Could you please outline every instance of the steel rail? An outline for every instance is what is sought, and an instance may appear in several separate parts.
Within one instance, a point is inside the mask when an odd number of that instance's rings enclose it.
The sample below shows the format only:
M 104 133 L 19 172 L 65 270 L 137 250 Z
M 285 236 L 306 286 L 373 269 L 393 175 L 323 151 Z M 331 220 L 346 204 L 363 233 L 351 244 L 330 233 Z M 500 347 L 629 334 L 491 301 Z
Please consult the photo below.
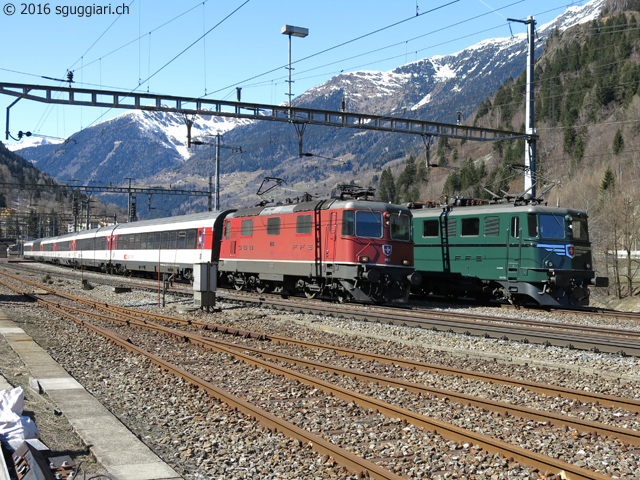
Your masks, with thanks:
M 491 453 L 497 453 L 507 458 L 512 458 L 525 465 L 542 470 L 563 473 L 568 480 L 604 480 L 608 477 L 548 456 L 536 453 L 500 440 L 440 421 L 362 394 L 337 386 L 333 384 L 248 355 L 239 351 L 242 347 L 229 348 L 220 342 L 212 342 L 202 336 L 157 325 L 135 319 L 131 320 L 123 319 L 120 323 L 170 335 L 188 341 L 192 344 L 227 354 L 248 364 L 305 384 L 348 402 L 353 402 L 366 409 L 371 409 L 392 418 L 400 418 L 418 427 L 427 429 L 459 443 L 471 441 Z M 41 301 L 51 304 L 50 308 L 63 312 L 49 301 Z M 127 349 L 131 345 L 125 341 Z M 186 371 L 180 368 L 181 373 Z M 86 315 L 91 313 L 81 312 Z
M 453 391 L 429 387 L 422 384 L 359 371 L 318 362 L 245 345 L 239 345 L 194 334 L 186 333 L 140 320 L 118 310 L 115 314 L 124 317 L 127 325 L 131 324 L 129 320 L 142 323 L 145 328 L 150 328 L 157 332 L 165 333 L 177 337 L 181 336 L 189 341 L 215 348 L 219 345 L 226 349 L 238 350 L 240 355 L 247 351 L 272 360 L 314 369 L 320 371 L 337 374 L 370 383 L 404 389 L 415 393 L 451 399 L 461 404 L 467 404 L 486 409 L 505 415 L 517 416 L 537 421 L 548 422 L 557 426 L 568 426 L 582 433 L 593 433 L 603 436 L 615 437 L 634 445 L 640 445 L 640 432 L 633 430 L 551 413 L 511 404 L 490 400 Z M 75 313 L 81 314 L 87 313 L 75 307 L 56 305 Z M 110 321 L 123 322 L 112 317 L 92 313 L 100 318 Z M 242 335 L 246 337 L 257 338 L 250 335 Z M 297 345 L 296 341 L 291 343 Z
M 348 306 L 305 303 L 296 305 L 289 301 L 262 296 L 254 298 L 225 295 L 229 299 L 237 299 L 244 302 L 267 306 L 277 309 L 311 314 L 332 315 L 364 321 L 387 324 L 396 324 L 451 333 L 456 333 L 530 343 L 535 343 L 549 346 L 554 345 L 568 348 L 626 355 L 640 356 L 640 340 L 620 335 L 615 336 L 611 335 L 605 336 L 574 331 L 568 331 L 571 325 L 567 325 L 565 331 L 544 329 L 522 325 L 505 325 L 509 319 L 501 319 L 501 325 L 480 320 L 480 315 L 467 320 L 459 318 L 466 314 L 459 314 L 457 319 L 446 318 L 438 313 L 428 312 L 418 314 L 399 309 L 375 310 Z M 633 331 L 632 336 L 638 333 Z
M 219 291 L 218 297 L 230 300 L 269 306 L 280 309 L 289 309 L 306 313 L 337 315 L 358 320 L 401 325 L 462 334 L 541 344 L 548 346 L 555 345 L 568 348 L 627 355 L 640 356 L 640 331 L 529 320 L 492 316 L 419 309 L 404 309 L 377 307 L 378 312 L 352 305 L 329 305 L 325 303 L 292 301 L 267 295 L 242 294 Z
M 27 283 L 67 298 L 99 308 L 117 310 L 135 317 L 146 317 L 169 322 L 196 326 L 201 328 L 239 336 L 249 336 L 261 340 L 268 340 L 320 350 L 331 350 L 339 354 L 389 364 L 426 371 L 442 375 L 460 376 L 469 379 L 492 383 L 523 387 L 531 391 L 547 395 L 553 395 L 588 403 L 598 403 L 607 406 L 640 412 L 640 401 L 636 400 L 580 390 L 571 389 L 555 385 L 543 384 L 501 376 L 459 369 L 413 360 L 365 352 L 332 345 L 292 339 L 284 336 L 262 334 L 224 327 L 205 322 L 180 318 L 166 315 L 132 310 L 125 307 L 115 306 L 60 292 L 56 292 L 53 288 L 41 286 L 34 282 L 7 274 L 16 280 Z

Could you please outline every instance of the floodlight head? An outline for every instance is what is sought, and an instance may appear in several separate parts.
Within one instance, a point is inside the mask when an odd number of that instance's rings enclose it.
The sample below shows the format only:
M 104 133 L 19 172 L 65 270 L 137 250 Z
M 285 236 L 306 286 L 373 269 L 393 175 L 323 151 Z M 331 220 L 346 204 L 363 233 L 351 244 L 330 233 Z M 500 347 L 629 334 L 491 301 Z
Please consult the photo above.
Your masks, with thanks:
M 286 25 L 281 28 L 281 33 L 284 34 L 292 36 L 301 37 L 303 38 L 307 36 L 309 32 L 307 28 Z

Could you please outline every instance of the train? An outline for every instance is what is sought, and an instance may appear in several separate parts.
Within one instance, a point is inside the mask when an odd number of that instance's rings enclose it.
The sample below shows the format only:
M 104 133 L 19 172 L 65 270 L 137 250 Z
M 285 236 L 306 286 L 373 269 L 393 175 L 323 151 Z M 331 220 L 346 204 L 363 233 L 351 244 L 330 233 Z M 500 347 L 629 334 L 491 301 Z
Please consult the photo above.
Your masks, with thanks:
M 422 275 L 420 284 L 412 288 L 416 295 L 443 295 L 449 297 L 469 297 L 478 301 L 505 300 L 516 306 L 531 305 L 546 307 L 580 307 L 589 305 L 590 286 L 608 287 L 608 278 L 595 276 L 586 212 L 574 209 L 547 206 L 538 203 L 503 200 L 498 202 L 453 197 L 442 202 L 417 202 L 405 205 L 412 210 L 412 225 L 416 271 Z
M 113 225 L 90 230 L 26 242 L 24 246 L 24 257 L 40 261 L 123 274 L 137 273 L 152 276 L 167 273 L 178 279 L 193 280 L 194 264 L 217 263 L 219 285 L 241 290 L 248 289 L 264 292 L 300 293 L 310 298 L 321 296 L 331 297 L 341 302 L 383 303 L 406 302 L 413 287 L 422 281 L 414 268 L 410 210 L 406 207 L 368 199 L 370 192 L 360 193 L 351 190 L 323 199 L 306 199 L 275 204 L 261 204 L 251 208 L 202 213 Z

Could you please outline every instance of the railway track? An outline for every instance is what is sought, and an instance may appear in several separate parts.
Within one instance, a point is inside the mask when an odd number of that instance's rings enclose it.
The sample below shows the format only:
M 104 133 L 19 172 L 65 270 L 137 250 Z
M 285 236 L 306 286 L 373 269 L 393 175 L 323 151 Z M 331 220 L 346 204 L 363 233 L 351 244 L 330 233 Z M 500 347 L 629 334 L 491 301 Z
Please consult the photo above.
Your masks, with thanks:
M 151 323 L 148 313 L 135 312 L 130 309 L 116 308 L 64 294 L 67 302 L 77 305 L 82 302 L 91 308 L 99 308 L 106 312 L 101 321 L 121 323 L 127 330 L 127 334 L 112 334 L 112 340 L 128 348 L 137 343 L 131 339 L 130 328 L 151 329 L 200 347 L 213 349 L 219 353 L 228 355 L 270 373 L 280 375 L 306 385 L 313 391 L 320 390 L 349 404 L 359 405 L 362 411 L 381 413 L 393 418 L 401 418 L 404 423 L 439 434 L 460 444 L 478 445 L 488 452 L 502 455 L 541 471 L 564 472 L 566 478 L 608 478 L 593 472 L 510 445 L 500 441 L 489 435 L 481 435 L 445 423 L 350 390 L 283 366 L 283 364 L 295 365 L 297 369 L 311 369 L 325 376 L 338 376 L 369 384 L 375 384 L 420 395 L 446 398 L 462 404 L 471 404 L 474 408 L 485 409 L 498 415 L 522 417 L 537 422 L 537 428 L 544 424 L 569 426 L 582 434 L 592 434 L 616 438 L 632 445 L 640 445 L 638 432 L 591 422 L 587 422 L 516 406 L 427 387 L 420 384 L 340 367 L 332 367 L 323 362 L 312 361 L 278 352 L 283 347 L 267 350 L 263 346 L 235 345 L 184 330 L 179 330 Z M 344 358 L 358 357 L 369 362 L 385 363 L 412 370 L 419 369 L 454 375 L 470 374 L 485 382 L 513 382 L 508 379 L 427 365 L 402 359 L 337 348 L 333 346 L 299 341 L 289 338 L 244 331 L 230 331 L 226 326 L 219 329 L 207 324 L 155 314 L 156 321 L 180 323 L 191 329 L 223 330 L 249 342 L 269 340 L 274 344 L 287 345 L 310 352 L 332 350 Z M 583 392 L 538 385 L 532 382 L 515 382 L 518 388 L 536 389 L 541 394 L 553 396 L 573 396 L 576 401 L 609 404 L 614 407 L 627 409 L 633 417 L 640 409 L 640 402 L 599 395 L 584 396 Z M 371 465 L 360 463 L 354 464 L 338 453 L 328 453 L 327 449 L 324 453 L 330 455 L 353 471 L 366 471 L 375 478 L 399 478 L 391 472 L 372 473 Z M 96 316 L 94 312 L 79 309 L 75 306 L 59 304 L 61 299 L 54 300 L 39 298 L 39 300 L 62 314 L 73 316 L 82 315 Z M 234 401 L 207 386 L 198 385 L 226 401 Z M 381 421 L 376 414 L 360 420 L 360 424 Z M 164 366 L 167 370 L 182 374 L 182 369 Z M 380 455 L 377 460 L 384 464 L 391 460 Z M 242 410 L 249 415 L 256 416 L 255 410 Z M 312 441 L 307 437 L 295 437 L 302 441 Z M 142 354 L 140 348 L 136 347 L 136 352 Z M 320 441 L 322 448 L 329 448 Z M 286 430 L 293 435 L 293 430 Z
M 541 321 L 529 318 L 525 319 L 493 315 L 479 315 L 471 313 L 445 311 L 428 308 L 394 308 L 336 304 L 315 300 L 311 301 L 297 297 L 283 298 L 278 295 L 269 295 L 219 290 L 217 295 L 228 300 L 242 302 L 284 310 L 342 317 L 371 322 L 390 323 L 406 326 L 460 334 L 560 347 L 597 352 L 603 352 L 628 356 L 640 356 L 640 329 L 636 330 L 629 328 L 613 328 L 600 325 L 583 325 L 565 322 Z M 157 291 L 158 287 L 150 282 L 142 282 L 138 278 L 134 285 Z M 188 287 L 179 286 L 171 291 L 187 295 L 191 293 Z M 625 314 L 624 319 L 636 321 L 633 316 Z

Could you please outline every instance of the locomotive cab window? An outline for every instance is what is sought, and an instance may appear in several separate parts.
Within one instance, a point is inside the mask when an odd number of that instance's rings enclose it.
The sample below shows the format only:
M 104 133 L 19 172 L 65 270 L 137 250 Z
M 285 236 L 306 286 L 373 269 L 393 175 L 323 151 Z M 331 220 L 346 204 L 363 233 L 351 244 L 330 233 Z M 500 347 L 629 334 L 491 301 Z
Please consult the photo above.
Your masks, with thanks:
M 374 212 L 371 210 L 356 211 L 356 236 L 364 238 L 382 238 L 382 216 L 381 212 Z
M 355 212 L 350 210 L 344 210 L 342 216 L 342 227 L 341 234 L 344 236 L 353 236 L 355 232 Z
M 571 229 L 572 227 L 573 238 L 576 239 L 587 241 L 589 240 L 588 229 L 587 224 L 587 220 L 583 218 L 573 217 L 572 222 Z
M 439 235 L 439 220 L 423 220 L 423 238 L 437 238 Z
M 390 215 L 390 228 L 391 238 L 395 240 L 406 241 L 410 241 L 410 217 L 406 215 L 396 213 Z
M 312 229 L 312 215 L 299 215 L 296 220 L 296 234 L 310 234 Z
M 241 225 L 241 236 L 245 237 L 252 236 L 253 232 L 253 219 L 243 219 Z
M 271 217 L 267 219 L 267 235 L 278 235 L 280 234 L 281 224 L 281 218 L 279 217 Z
M 479 236 L 480 228 L 480 221 L 478 217 L 471 218 L 461 218 L 461 236 Z

